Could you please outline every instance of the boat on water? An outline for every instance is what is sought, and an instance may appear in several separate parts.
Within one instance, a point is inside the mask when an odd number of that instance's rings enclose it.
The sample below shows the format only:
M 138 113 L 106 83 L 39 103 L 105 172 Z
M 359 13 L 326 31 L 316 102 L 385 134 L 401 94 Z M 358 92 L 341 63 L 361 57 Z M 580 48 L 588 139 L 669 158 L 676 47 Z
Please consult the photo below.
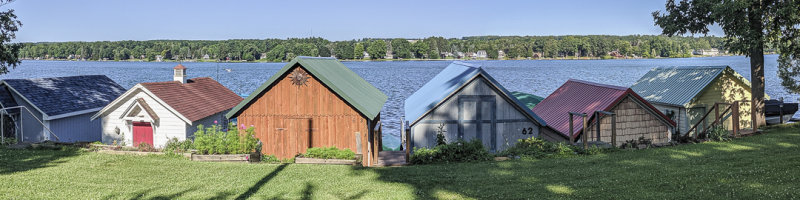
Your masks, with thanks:
M 796 121 L 800 119 L 794 118 L 793 117 L 798 110 L 798 103 L 788 103 L 781 100 L 765 100 L 765 110 L 766 120 L 767 124 L 779 124 L 782 122 Z M 783 120 L 780 119 L 783 118 Z

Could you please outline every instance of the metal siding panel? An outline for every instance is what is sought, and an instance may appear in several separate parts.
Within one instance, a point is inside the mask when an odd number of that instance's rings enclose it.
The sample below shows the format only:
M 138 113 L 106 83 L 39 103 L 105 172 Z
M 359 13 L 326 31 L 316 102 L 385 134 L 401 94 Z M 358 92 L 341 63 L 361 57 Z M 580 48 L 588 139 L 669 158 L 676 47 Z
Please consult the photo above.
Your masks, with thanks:
M 86 142 L 101 141 L 101 135 L 102 130 L 101 125 L 101 120 L 90 121 L 91 116 L 95 113 L 87 113 L 85 114 L 53 120 L 50 120 L 50 129 L 59 137 L 61 142 Z
M 677 67 L 655 68 L 648 72 L 633 85 L 631 87 L 634 91 L 644 98 L 649 101 L 677 105 L 683 105 L 689 103 L 694 98 L 726 69 L 726 66 L 698 66 L 696 67 Z

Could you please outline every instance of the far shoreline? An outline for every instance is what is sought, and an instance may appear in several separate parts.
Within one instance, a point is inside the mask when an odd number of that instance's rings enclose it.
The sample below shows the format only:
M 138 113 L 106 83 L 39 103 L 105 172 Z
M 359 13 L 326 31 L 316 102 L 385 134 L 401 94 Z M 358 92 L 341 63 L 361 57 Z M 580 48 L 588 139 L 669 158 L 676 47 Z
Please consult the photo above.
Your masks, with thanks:
M 515 59 L 454 59 L 456 58 L 448 59 L 370 59 L 366 60 L 360 59 L 338 59 L 343 62 L 388 62 L 421 61 L 509 61 L 532 60 L 541 60 L 545 61 L 562 60 L 627 60 L 650 59 L 660 59 L 683 58 L 698 58 L 721 57 L 743 56 L 744 55 L 727 54 L 729 55 L 709 56 L 674 57 L 663 57 L 645 58 L 641 57 L 629 58 L 612 58 L 606 59 L 598 57 L 575 57 L 559 58 Z M 288 61 L 275 62 L 259 60 L 253 61 L 228 61 L 206 60 L 176 60 L 154 61 L 148 61 L 141 59 L 117 60 L 90 60 L 68 59 L 35 59 L 25 58 L 19 60 L 24 61 L 62 61 L 85 62 L 148 62 L 157 63 L 162 62 L 166 63 L 175 62 L 200 63 L 206 62 L 209 63 L 284 63 Z M 776 55 L 773 53 L 766 53 L 763 55 Z

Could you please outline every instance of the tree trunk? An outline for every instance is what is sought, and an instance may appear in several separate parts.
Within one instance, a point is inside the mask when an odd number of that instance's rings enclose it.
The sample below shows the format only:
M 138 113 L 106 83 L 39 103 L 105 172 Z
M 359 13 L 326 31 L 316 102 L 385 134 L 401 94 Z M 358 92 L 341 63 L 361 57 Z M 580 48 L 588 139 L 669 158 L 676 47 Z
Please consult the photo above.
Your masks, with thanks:
M 762 13 L 761 12 L 760 3 L 754 3 L 751 8 L 748 14 L 748 18 L 750 26 L 751 41 L 750 48 L 751 80 L 751 93 L 752 97 L 751 112 L 751 121 L 754 132 L 759 127 L 766 124 L 764 108 L 765 85 L 764 72 L 764 57 L 763 52 L 764 48 L 763 37 Z

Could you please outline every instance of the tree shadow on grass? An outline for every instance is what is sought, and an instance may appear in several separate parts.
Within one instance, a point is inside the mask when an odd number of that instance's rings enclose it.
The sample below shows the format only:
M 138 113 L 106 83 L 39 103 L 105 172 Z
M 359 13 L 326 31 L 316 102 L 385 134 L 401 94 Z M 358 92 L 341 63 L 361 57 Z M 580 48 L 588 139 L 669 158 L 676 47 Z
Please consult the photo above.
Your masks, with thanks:
M 180 197 L 187 193 L 197 190 L 196 186 L 182 191 L 171 194 L 160 195 L 150 196 L 148 195 L 153 192 L 153 188 L 148 189 L 139 191 L 135 193 L 130 197 L 127 199 L 136 200 L 162 200 L 175 199 Z M 112 195 L 104 197 L 103 199 L 116 199 L 120 198 L 121 193 L 117 195 Z
M 26 171 L 53 166 L 66 162 L 65 158 L 72 157 L 80 154 L 80 149 L 76 148 L 63 148 L 59 150 L 44 150 L 22 149 L 9 149 L 4 147 L 0 147 L 0 167 L 0 174 L 7 174 Z
M 241 200 L 246 199 L 257 192 L 261 187 L 275 177 L 280 172 L 284 169 L 285 169 L 287 165 L 283 164 L 264 177 L 255 184 L 249 188 L 246 192 L 241 194 L 234 199 Z
M 412 188 L 413 198 L 426 199 L 454 199 L 467 198 L 490 199 L 544 198 L 650 198 L 661 199 L 715 197 L 723 195 L 739 198 L 757 198 L 771 195 L 770 190 L 782 190 L 788 186 L 778 183 L 790 181 L 792 174 L 765 173 L 790 167 L 791 162 L 780 162 L 784 157 L 799 154 L 800 150 L 790 144 L 800 144 L 800 140 L 791 133 L 781 133 L 777 135 L 754 136 L 759 138 L 735 140 L 731 142 L 694 144 L 643 150 L 626 150 L 600 155 L 550 159 L 494 162 L 460 163 L 424 165 L 362 169 L 354 167 L 355 175 L 371 171 L 378 175 L 377 180 L 388 183 L 399 183 Z M 798 192 L 777 194 L 778 198 L 790 197 Z M 752 171 L 741 171 L 743 168 L 760 170 Z M 754 189 L 753 185 L 768 189 Z M 774 141 L 784 142 L 783 147 Z

